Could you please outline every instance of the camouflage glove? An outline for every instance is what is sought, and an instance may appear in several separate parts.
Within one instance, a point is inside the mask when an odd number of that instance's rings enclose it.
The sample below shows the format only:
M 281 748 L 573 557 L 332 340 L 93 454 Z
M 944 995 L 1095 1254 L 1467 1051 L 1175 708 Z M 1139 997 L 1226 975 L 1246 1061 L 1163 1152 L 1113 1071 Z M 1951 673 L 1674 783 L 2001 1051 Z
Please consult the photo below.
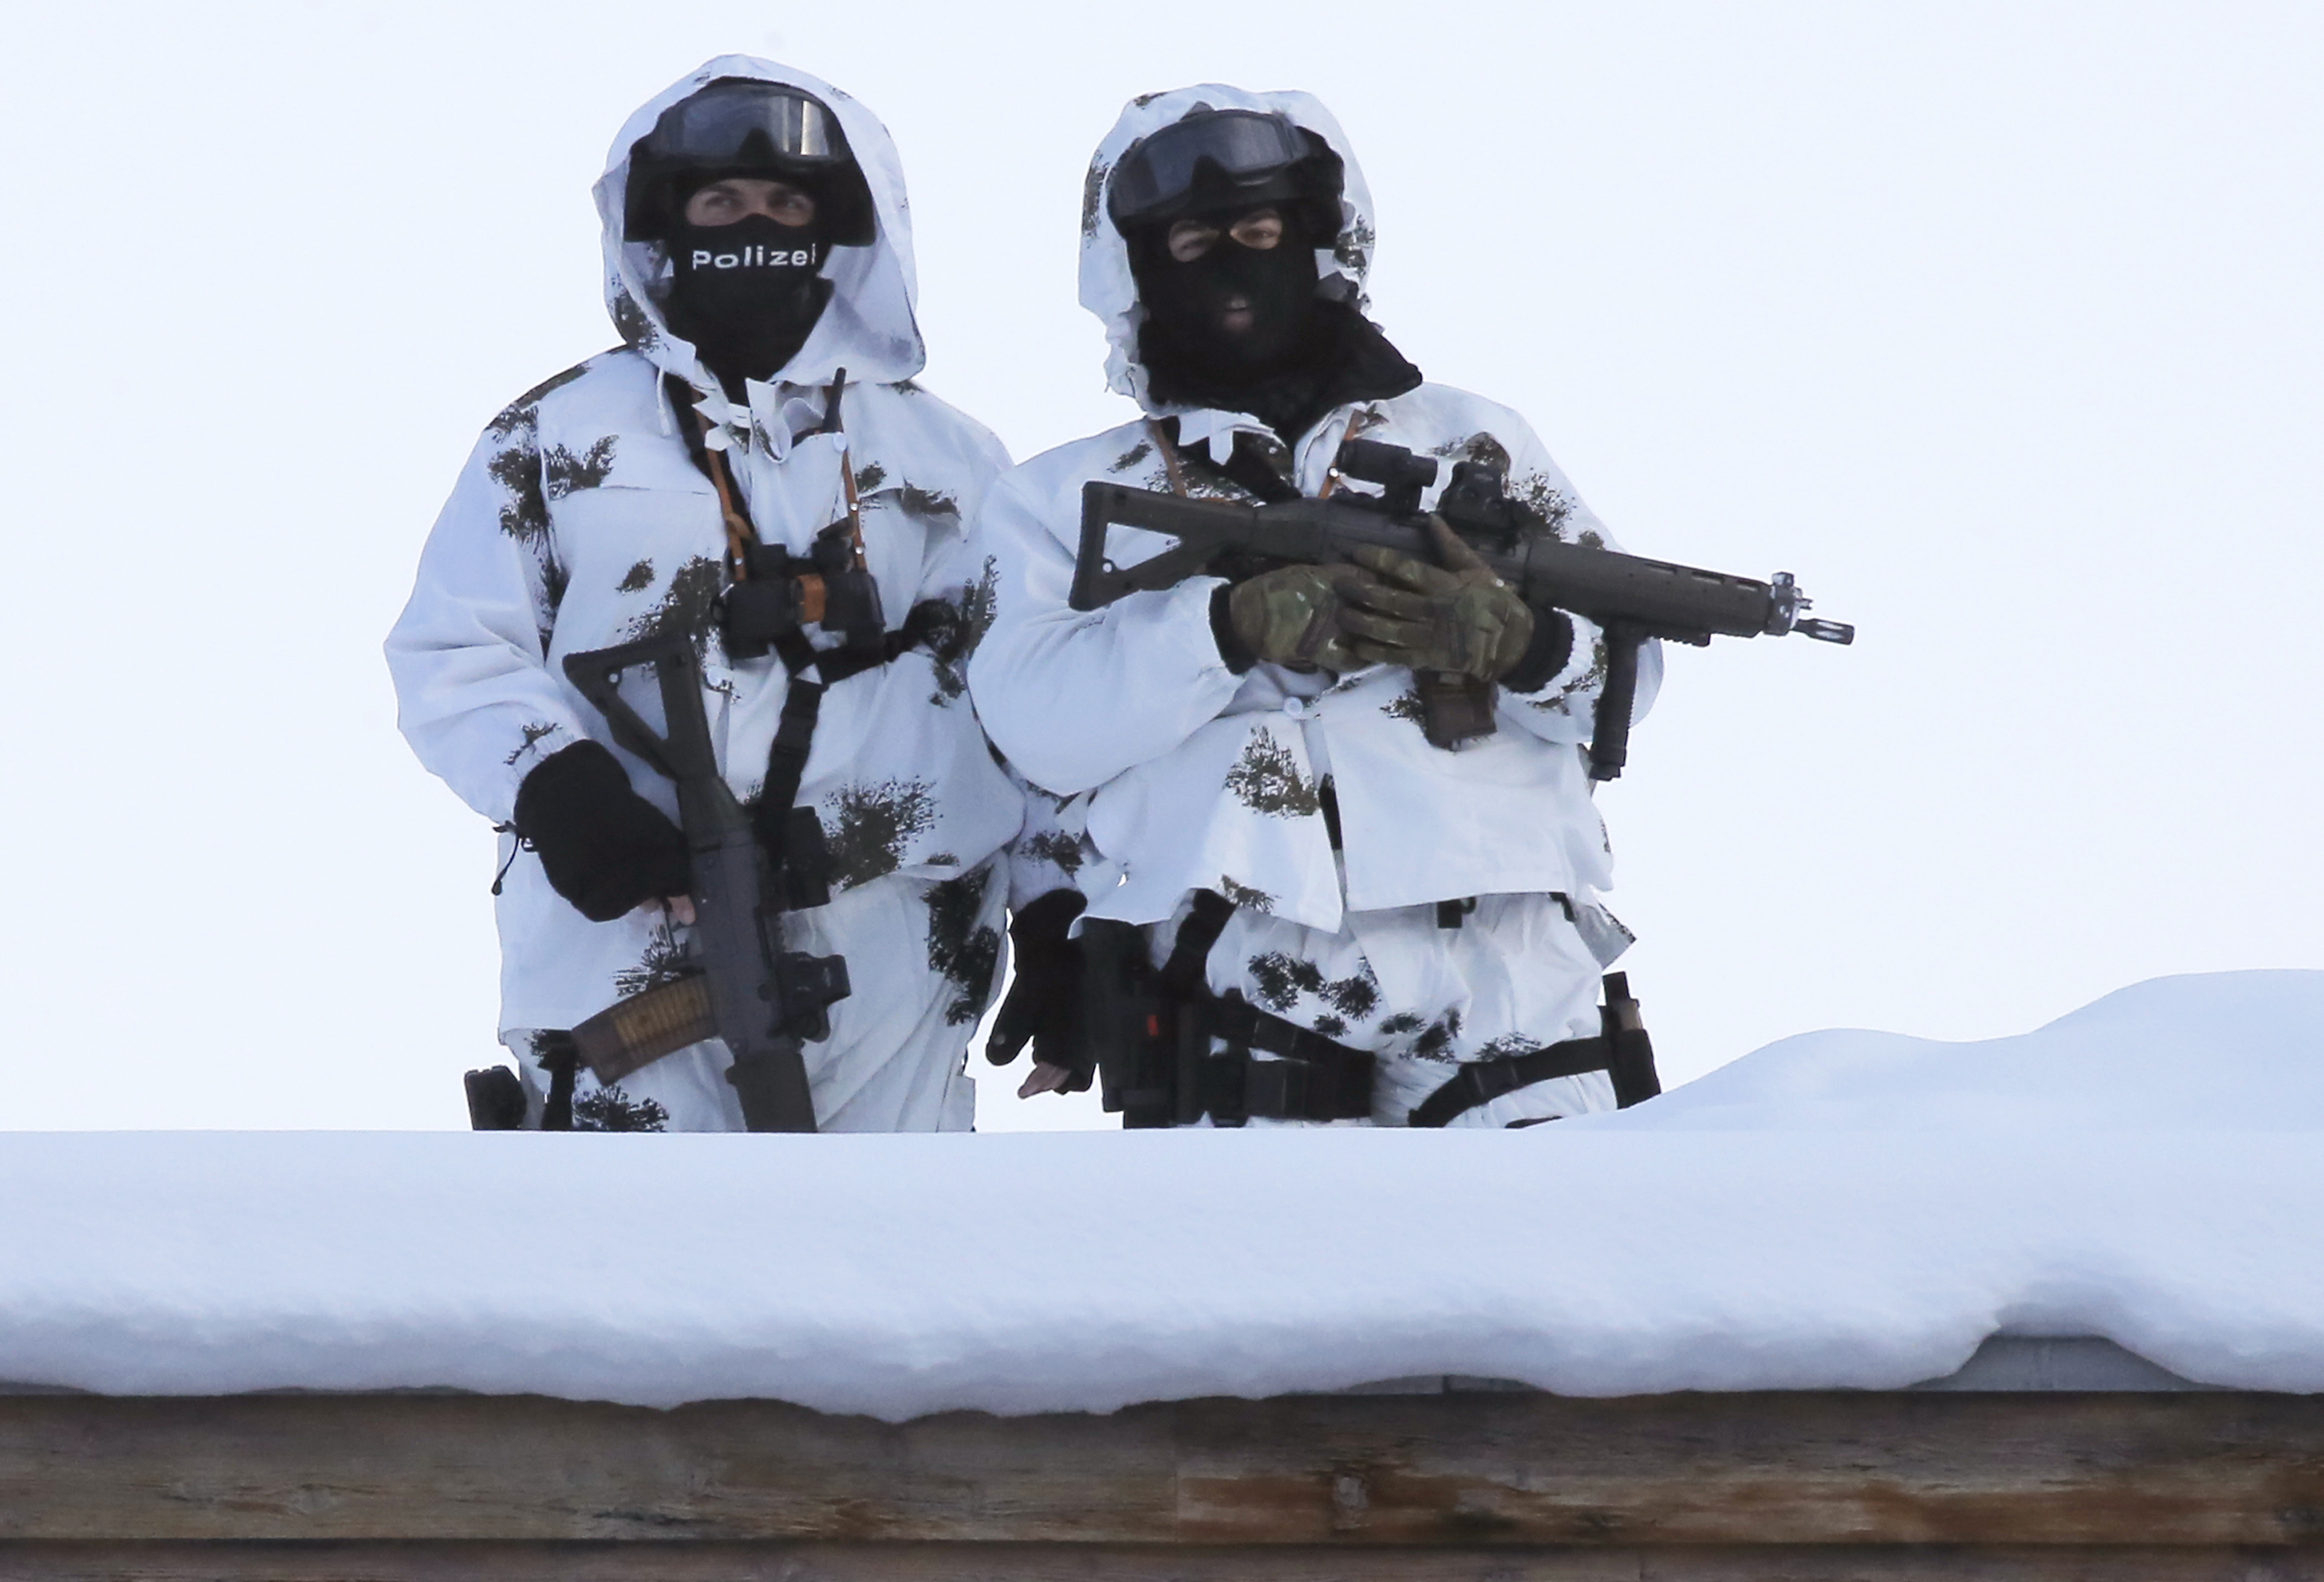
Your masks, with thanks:
M 1525 655 L 1534 634 L 1535 612 L 1440 518 L 1430 519 L 1430 532 L 1443 566 L 1430 566 L 1386 547 L 1365 546 L 1353 551 L 1358 563 L 1379 576 L 1361 588 L 1351 588 L 1339 623 L 1358 659 L 1402 666 L 1417 672 L 1453 673 L 1489 684 L 1506 675 Z
M 1258 575 L 1233 586 L 1227 596 L 1227 612 L 1233 637 L 1245 651 L 1257 659 L 1301 670 L 1326 669 L 1337 672 L 1361 668 L 1362 663 L 1342 640 L 1343 617 L 1351 600 L 1364 593 L 1386 593 L 1376 576 L 1358 566 L 1294 565 Z

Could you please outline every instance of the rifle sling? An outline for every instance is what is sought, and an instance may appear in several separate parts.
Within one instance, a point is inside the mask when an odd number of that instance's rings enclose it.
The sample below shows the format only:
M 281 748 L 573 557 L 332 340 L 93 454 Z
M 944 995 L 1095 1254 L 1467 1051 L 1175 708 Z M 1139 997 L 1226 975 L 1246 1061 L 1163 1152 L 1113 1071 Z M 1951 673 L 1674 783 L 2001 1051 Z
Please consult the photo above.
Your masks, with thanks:
M 774 639 L 773 649 L 789 675 L 788 688 L 770 750 L 768 769 L 753 816 L 755 831 L 774 870 L 781 871 L 788 818 L 804 773 L 825 692 L 841 682 L 889 663 L 910 649 L 931 645 L 952 616 L 951 607 L 938 598 L 914 604 L 901 627 L 887 635 L 878 647 L 816 649 L 798 628 Z M 817 679 L 810 680 L 804 674 L 811 666 Z
M 1176 443 L 1176 419 L 1169 419 L 1169 439 L 1183 465 L 1237 485 L 1264 503 L 1279 504 L 1303 499 L 1302 492 L 1268 460 L 1257 437 L 1245 429 L 1235 434 L 1229 459 L 1222 464 L 1212 460 L 1207 446 L 1200 446 L 1191 453 L 1179 449 Z

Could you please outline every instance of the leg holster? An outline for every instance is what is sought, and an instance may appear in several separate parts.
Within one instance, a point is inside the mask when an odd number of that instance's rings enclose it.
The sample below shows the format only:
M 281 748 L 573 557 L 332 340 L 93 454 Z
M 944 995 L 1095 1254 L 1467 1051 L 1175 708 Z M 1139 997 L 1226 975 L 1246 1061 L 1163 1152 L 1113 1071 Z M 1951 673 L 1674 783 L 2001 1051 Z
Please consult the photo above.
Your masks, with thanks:
M 1160 989 L 1158 975 L 1150 963 L 1144 931 L 1137 925 L 1099 918 L 1084 922 L 1079 939 L 1082 984 L 1074 1009 L 1074 1046 L 1093 1059 L 1099 1073 L 1103 1108 L 1121 1115 L 1124 1129 L 1176 1125 L 1180 1063 L 1176 1048 L 1178 1022 Z
M 1218 1127 L 1240 1126 L 1250 1118 L 1324 1121 L 1370 1118 L 1375 1057 L 1248 1005 L 1237 994 L 1180 1006 L 1180 1018 L 1200 1029 L 1202 1053 L 1180 1094 L 1181 1124 L 1190 1124 L 1206 1112 Z M 1222 1052 L 1210 1047 L 1221 1040 L 1227 1045 Z
M 1153 968 L 1142 928 L 1108 920 L 1084 922 L 1080 938 L 1084 979 L 1077 1044 L 1095 1055 L 1104 1109 L 1121 1115 L 1124 1129 L 1192 1125 L 1208 1116 L 1215 1126 L 1236 1127 L 1251 1118 L 1327 1120 L 1370 1116 L 1374 1057 L 1250 1006 L 1237 996 L 1218 998 L 1181 973 Z
M 1606 997 L 1599 1035 L 1570 1040 L 1521 1054 L 1463 1062 L 1452 1077 L 1412 1109 L 1406 1124 L 1417 1127 L 1443 1127 L 1462 1114 L 1538 1081 L 1601 1071 L 1609 1074 L 1618 1108 L 1628 1108 L 1661 1093 L 1651 1042 L 1624 973 L 1608 973 L 1602 980 Z

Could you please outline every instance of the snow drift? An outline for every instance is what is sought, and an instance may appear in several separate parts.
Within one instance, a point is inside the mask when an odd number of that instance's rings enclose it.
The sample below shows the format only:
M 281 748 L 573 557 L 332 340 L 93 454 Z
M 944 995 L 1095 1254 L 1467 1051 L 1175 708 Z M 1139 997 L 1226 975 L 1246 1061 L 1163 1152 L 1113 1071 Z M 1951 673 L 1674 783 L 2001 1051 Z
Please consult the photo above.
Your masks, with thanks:
M 1345 1130 L 821 1137 L 515 1134 L 12 1134 L 0 1140 L 0 1190 L 15 1209 L 0 1238 L 0 1380 L 126 1393 L 447 1386 L 656 1404 L 752 1395 L 897 1419 L 947 1409 L 1105 1411 L 1136 1400 L 1323 1389 L 1425 1373 L 1494 1375 L 1569 1393 L 1901 1385 L 1952 1372 L 1992 1333 L 2103 1336 L 2194 1381 L 2259 1390 L 2324 1391 L 2324 971 L 2163 979 L 2128 989 L 2031 1035 L 1964 1045 L 1838 1031 L 1783 1041 L 1638 1109 L 1502 1134 Z

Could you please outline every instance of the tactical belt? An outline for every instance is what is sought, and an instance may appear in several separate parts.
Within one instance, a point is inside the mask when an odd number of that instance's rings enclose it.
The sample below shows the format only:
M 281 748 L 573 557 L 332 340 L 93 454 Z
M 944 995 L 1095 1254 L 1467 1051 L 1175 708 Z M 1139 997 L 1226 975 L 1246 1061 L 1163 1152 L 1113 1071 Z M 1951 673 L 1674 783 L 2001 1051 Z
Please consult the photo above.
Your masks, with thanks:
M 1104 1105 L 1132 1129 L 1193 1125 L 1207 1115 L 1216 1126 L 1239 1127 L 1250 1118 L 1327 1120 L 1368 1115 L 1372 1057 L 1250 1007 L 1239 997 L 1214 998 L 1204 982 L 1204 963 L 1236 907 L 1214 891 L 1196 890 L 1168 958 L 1157 970 L 1148 960 L 1143 929 L 1100 921 L 1092 924 L 1083 941 L 1084 979 L 1076 1035 L 1104 1072 Z
M 1250 1118 L 1325 1120 L 1368 1118 L 1376 1056 L 1251 1006 L 1238 994 L 1213 996 L 1206 986 L 1206 960 L 1236 908 L 1214 891 L 1197 890 L 1157 980 L 1185 1024 L 1176 1073 L 1176 1119 L 1187 1125 L 1207 1113 L 1216 1126 L 1238 1126 Z M 1624 973 L 1606 974 L 1600 1034 L 1511 1056 L 1462 1062 L 1453 1076 L 1411 1111 L 1408 1126 L 1440 1128 L 1463 1113 L 1536 1082 L 1600 1071 L 1609 1072 L 1618 1108 L 1628 1108 L 1660 1092 L 1650 1041 Z M 1213 1038 L 1229 1045 L 1223 1053 L 1209 1051 Z
M 1607 1040 L 1602 1035 L 1568 1040 L 1519 1055 L 1462 1062 L 1454 1076 L 1411 1110 L 1406 1124 L 1419 1127 L 1442 1127 L 1460 1115 L 1536 1082 L 1610 1069 Z

